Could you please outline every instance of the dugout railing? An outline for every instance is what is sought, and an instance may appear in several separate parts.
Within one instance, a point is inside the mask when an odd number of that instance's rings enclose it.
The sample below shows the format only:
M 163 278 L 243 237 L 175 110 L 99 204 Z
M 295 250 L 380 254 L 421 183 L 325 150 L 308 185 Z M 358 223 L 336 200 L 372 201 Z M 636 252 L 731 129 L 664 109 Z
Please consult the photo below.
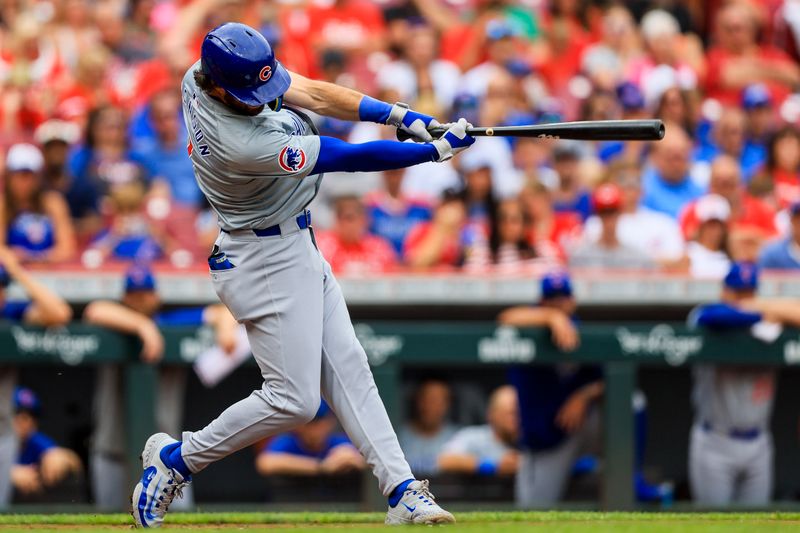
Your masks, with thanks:
M 450 368 L 487 365 L 542 364 L 568 361 L 601 364 L 605 369 L 606 390 L 604 404 L 604 473 L 602 483 L 602 506 L 606 509 L 630 509 L 635 506 L 632 483 L 634 451 L 631 397 L 636 385 L 636 368 L 640 365 L 667 365 L 676 367 L 698 363 L 800 365 L 800 334 L 795 330 L 787 330 L 773 343 L 766 344 L 745 333 L 717 333 L 690 329 L 681 323 L 582 324 L 581 343 L 576 351 L 566 354 L 556 350 L 545 330 L 521 330 L 483 322 L 356 322 L 356 331 L 368 355 L 380 392 L 393 421 L 397 426 L 402 412 L 401 374 L 404 367 L 435 366 L 445 373 Z M 60 329 L 39 329 L 0 322 L 0 365 L 93 365 L 114 363 L 123 365 L 126 403 L 127 446 L 129 462 L 135 469 L 142 444 L 155 427 L 154 414 L 155 368 L 138 360 L 140 348 L 137 340 L 101 329 L 79 324 Z M 171 327 L 163 330 L 166 348 L 163 364 L 189 364 L 214 342 L 208 328 Z

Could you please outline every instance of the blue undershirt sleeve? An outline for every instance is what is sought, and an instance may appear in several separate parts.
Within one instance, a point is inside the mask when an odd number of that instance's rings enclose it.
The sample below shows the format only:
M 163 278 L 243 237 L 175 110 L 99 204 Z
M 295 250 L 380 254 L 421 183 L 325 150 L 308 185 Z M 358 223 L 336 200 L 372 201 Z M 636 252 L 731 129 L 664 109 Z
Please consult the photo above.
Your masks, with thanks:
M 359 144 L 351 144 L 335 138 L 321 136 L 319 156 L 311 173 L 316 174 L 327 172 L 362 172 L 379 171 L 402 168 L 418 164 L 437 160 L 439 156 L 437 150 L 432 144 L 422 143 L 404 143 L 393 141 L 375 141 Z

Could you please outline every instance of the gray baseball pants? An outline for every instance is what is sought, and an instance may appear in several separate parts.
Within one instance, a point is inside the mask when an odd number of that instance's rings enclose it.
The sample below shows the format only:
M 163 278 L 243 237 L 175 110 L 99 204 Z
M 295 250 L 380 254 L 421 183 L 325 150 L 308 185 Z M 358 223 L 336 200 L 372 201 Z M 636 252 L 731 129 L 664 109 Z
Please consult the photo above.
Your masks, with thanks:
M 281 224 L 281 236 L 259 237 L 249 230 L 221 232 L 216 242 L 217 249 L 226 254 L 234 268 L 210 272 L 215 291 L 237 320 L 245 325 L 251 348 L 264 380 L 262 388 L 227 409 L 201 431 L 183 433 L 182 457 L 191 471 L 197 472 L 214 462 L 265 437 L 288 430 L 311 420 L 319 409 L 321 397 L 327 401 L 352 441 L 364 456 L 378 479 L 381 491 L 387 496 L 401 481 L 413 478 L 374 382 L 365 353 L 355 335 L 340 287 L 329 266 L 315 246 L 310 230 L 299 230 L 294 217 Z
M 515 482 L 515 503 L 519 508 L 546 508 L 551 507 L 560 501 L 566 489 L 575 462 L 583 453 L 598 452 L 601 440 L 601 417 L 598 409 L 592 406 L 583 425 L 559 445 L 549 450 L 536 452 L 526 451 L 522 452 Z
M 772 436 L 768 431 L 751 440 L 736 439 L 724 434 L 703 429 L 699 424 L 695 424 L 691 433 L 689 455 L 689 473 L 691 490 L 695 501 L 703 506 L 719 506 L 735 503 L 750 505 L 768 505 L 771 496 L 773 481 L 773 462 L 774 452 Z

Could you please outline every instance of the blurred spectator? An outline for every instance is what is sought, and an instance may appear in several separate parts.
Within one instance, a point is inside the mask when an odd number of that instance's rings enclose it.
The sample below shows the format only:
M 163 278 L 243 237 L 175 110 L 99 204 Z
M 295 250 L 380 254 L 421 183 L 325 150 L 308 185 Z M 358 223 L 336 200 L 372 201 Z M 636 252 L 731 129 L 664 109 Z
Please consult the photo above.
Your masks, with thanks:
M 337 420 L 330 408 L 323 402 L 313 420 L 285 434 L 277 436 L 270 441 L 256 458 L 256 470 L 263 476 L 285 475 L 306 476 L 323 474 L 334 475 L 366 469 L 366 463 L 363 457 L 350 442 L 345 434 L 336 432 Z
M 35 279 L 22 268 L 15 254 L 8 248 L 0 246 L 0 316 L 3 320 L 30 325 L 52 327 L 62 327 L 72 319 L 72 311 L 69 305 L 60 297 Z M 16 382 L 17 370 L 15 366 L 1 366 L 0 371 L 0 425 L 0 509 L 6 509 L 10 500 L 12 491 L 11 476 L 11 469 L 16 460 L 15 456 L 17 449 L 12 420 L 13 395 Z M 27 301 L 7 300 L 6 291 L 12 280 L 18 283 L 28 297 Z
M 774 236 L 776 232 L 775 223 L 775 212 L 764 202 L 747 193 L 742 182 L 741 168 L 733 157 L 726 155 L 720 155 L 715 158 L 710 169 L 709 193 L 723 197 L 728 203 L 730 210 L 728 224 L 731 231 L 740 234 L 750 234 L 759 241 Z M 686 205 L 680 216 L 680 224 L 685 237 L 689 239 L 693 237 L 699 223 L 696 217 L 697 211 L 695 207 L 697 200 Z
M 458 67 L 449 61 L 437 58 L 437 43 L 435 30 L 427 24 L 414 22 L 406 33 L 402 45 L 402 58 L 385 65 L 378 71 L 376 80 L 379 86 L 396 89 L 399 93 L 400 100 L 409 103 L 413 109 L 438 117 L 448 117 L 456 95 L 462 88 L 460 81 L 461 73 Z
M 513 386 L 505 385 L 495 390 L 490 397 L 487 412 L 487 425 L 466 427 L 458 430 L 445 446 L 437 461 L 441 472 L 464 473 L 492 476 L 496 475 L 507 476 L 516 474 L 520 457 L 516 447 L 519 436 L 518 401 L 517 394 Z
M 659 65 L 670 66 L 674 71 L 681 87 L 696 86 L 698 77 L 703 74 L 705 65 L 701 41 L 691 34 L 682 35 L 680 25 L 673 15 L 663 9 L 655 9 L 648 12 L 641 18 L 640 28 L 645 47 L 646 54 L 631 61 L 628 65 L 626 78 L 641 87 L 646 87 L 652 84 L 651 76 L 657 75 Z
M 734 503 L 751 506 L 768 504 L 773 490 L 773 441 L 770 429 L 770 422 L 776 389 L 776 371 L 770 368 L 697 365 L 694 369 L 693 403 L 695 411 L 695 422 L 691 434 L 689 457 L 690 484 L 694 501 L 705 506 L 719 506 Z M 758 270 L 753 263 L 734 263 L 725 277 L 720 302 L 699 306 L 689 315 L 688 324 L 718 331 L 748 331 L 765 342 L 773 342 L 780 333 L 781 326 L 800 326 L 800 305 L 796 300 L 757 298 Z
M 794 126 L 786 126 L 777 131 L 769 143 L 767 164 L 757 176 L 750 182 L 750 190 L 755 196 L 763 198 L 776 209 L 783 209 L 800 200 L 800 129 Z
M 683 90 L 677 86 L 670 86 L 658 95 L 654 106 L 655 108 L 654 118 L 659 118 L 667 124 L 674 124 L 683 128 L 686 133 L 693 136 L 695 132 L 695 119 L 690 97 L 688 92 Z
M 637 163 L 642 161 L 648 147 L 648 143 L 637 142 L 609 141 L 597 142 L 597 156 L 604 164 L 619 159 L 629 162 Z M 622 109 L 622 119 L 629 120 L 644 119 L 651 118 L 646 108 L 644 97 L 637 85 L 630 82 L 624 82 L 616 87 L 616 94 L 619 105 Z
M 739 163 L 745 182 L 749 182 L 757 170 L 765 163 L 767 156 L 766 150 L 760 145 L 747 142 L 746 136 L 747 130 L 747 117 L 741 109 L 737 107 L 724 108 L 721 115 L 713 127 L 711 142 L 700 146 L 695 152 L 694 157 L 695 161 L 709 164 L 722 154 L 730 155 Z
M 762 249 L 758 262 L 760 267 L 765 269 L 800 270 L 800 203 L 796 203 L 791 206 L 789 210 L 791 223 L 789 236 L 768 244 Z
M 107 227 L 98 233 L 90 248 L 84 254 L 84 261 L 89 257 L 88 264 L 101 263 L 107 259 L 124 260 L 134 260 L 148 262 L 161 258 L 171 243 L 162 227 L 157 229 L 157 220 L 153 220 L 147 208 L 145 186 L 143 182 L 137 180 L 116 185 L 110 188 L 105 200 Z
M 725 198 L 716 194 L 709 194 L 700 198 L 693 206 L 693 218 L 697 220 L 697 225 L 691 240 L 687 243 L 686 252 L 689 263 L 689 271 L 691 276 L 697 278 L 723 279 L 731 266 L 728 237 L 728 224 L 730 216 L 730 207 Z
M 421 222 L 430 221 L 432 214 L 432 208 L 426 199 L 411 197 L 403 193 L 402 187 L 404 173 L 402 169 L 383 171 L 383 189 L 369 193 L 365 197 L 364 202 L 366 206 L 369 222 L 369 232 L 386 240 L 391 244 L 398 256 L 402 254 L 403 243 L 413 227 Z
M 507 75 L 509 66 L 517 57 L 516 31 L 509 23 L 501 19 L 495 19 L 487 22 L 484 29 L 485 33 L 486 61 L 467 69 L 461 81 L 463 90 L 482 99 L 487 93 L 492 80 L 503 73 Z
M 143 363 L 154 364 L 162 359 L 164 352 L 164 339 L 159 326 L 211 326 L 216 343 L 225 353 L 232 353 L 236 344 L 238 324 L 223 304 L 178 309 L 167 311 L 161 309 L 161 301 L 152 272 L 145 266 L 135 264 L 126 271 L 123 295 L 119 302 L 107 300 L 96 300 L 87 305 L 83 313 L 83 322 L 137 337 L 142 346 L 140 357 Z M 123 414 L 122 377 L 120 366 L 104 365 L 98 368 L 94 400 L 94 431 L 90 453 L 90 465 L 95 506 L 105 510 L 119 510 L 130 504 L 125 457 L 125 418 Z M 155 403 L 158 407 L 155 418 L 158 430 L 173 435 L 179 435 L 184 409 L 187 369 L 183 366 L 161 365 L 159 369 Z M 184 491 L 184 506 L 193 500 L 191 491 Z
M 388 272 L 398 265 L 398 258 L 390 243 L 381 237 L 367 233 L 369 222 L 364 204 L 359 196 L 343 196 L 334 201 L 335 221 L 332 230 L 316 234 L 317 244 L 335 273 L 355 275 L 373 272 Z
M 753 7 L 747 3 L 735 2 L 726 5 L 716 12 L 715 43 L 707 52 L 708 69 L 706 77 L 706 96 L 718 100 L 725 105 L 738 105 L 741 101 L 741 92 L 749 84 L 762 82 L 767 85 L 776 102 L 781 103 L 789 92 L 800 84 L 800 69 L 783 50 L 757 43 L 758 20 Z
M 449 188 L 443 195 L 439 205 L 435 209 L 432 221 L 419 224 L 410 231 L 404 245 L 404 256 L 407 264 L 415 269 L 421 269 L 446 266 L 460 266 L 464 259 L 465 247 L 475 241 L 475 229 L 468 224 L 466 206 L 462 194 Z
M 477 152 L 473 154 L 466 154 L 458 159 L 459 168 L 462 174 L 464 186 L 462 193 L 467 209 L 467 216 L 469 223 L 479 228 L 484 235 L 489 235 L 491 222 L 495 216 L 498 207 L 498 203 L 493 188 L 493 169 L 487 153 Z
M 477 239 L 467 251 L 465 267 L 482 269 L 488 267 L 495 267 L 500 271 L 512 271 L 532 262 L 538 255 L 536 251 L 527 238 L 522 203 L 518 198 L 504 200 L 499 203 L 494 214 L 494 218 L 491 222 L 488 240 L 484 238 Z
M 595 240 L 591 240 L 590 236 L 584 235 L 580 243 L 569 254 L 569 263 L 571 267 L 606 268 L 621 268 L 625 269 L 648 268 L 655 265 L 642 251 L 620 242 L 618 227 L 623 205 L 622 200 L 622 191 L 616 184 L 610 183 L 601 185 L 594 191 L 592 198 L 593 207 L 600 221 L 600 231 Z
M 418 477 L 437 473 L 438 468 L 437 458 L 443 447 L 456 432 L 456 427 L 448 421 L 448 416 L 452 399 L 451 389 L 446 382 L 435 378 L 431 378 L 419 383 L 412 397 L 411 416 L 398 433 L 398 439 L 413 473 Z
M 584 51 L 581 60 L 582 71 L 587 75 L 595 88 L 607 91 L 613 90 L 622 80 L 626 68 L 631 61 L 642 56 L 641 46 L 635 22 L 627 8 L 621 5 L 612 5 L 603 12 L 601 27 L 602 34 L 601 41 L 590 46 Z
M 556 212 L 572 212 L 578 214 L 582 221 L 586 220 L 592 212 L 591 195 L 585 184 L 581 179 L 580 168 L 582 153 L 578 144 L 570 141 L 558 141 L 553 150 L 553 168 L 558 176 L 558 186 L 553 192 L 553 205 Z
M 655 263 L 666 264 L 682 259 L 684 252 L 684 240 L 677 222 L 669 216 L 652 210 L 640 205 L 641 194 L 640 169 L 637 164 L 619 164 L 610 166 L 608 173 L 612 181 L 620 187 L 622 212 L 617 223 L 617 236 L 621 244 L 637 250 Z M 596 243 L 602 232 L 601 218 L 596 215 L 587 220 L 584 231 L 585 238 Z
M 73 123 L 55 119 L 51 119 L 38 127 L 35 132 L 34 139 L 41 149 L 44 161 L 42 174 L 45 187 L 56 190 L 63 194 L 67 192 L 71 179 L 67 171 L 67 165 L 70 147 L 79 139 L 80 131 L 77 125 Z
M 748 85 L 743 92 L 741 105 L 747 116 L 746 125 L 747 123 L 746 145 L 756 146 L 763 150 L 763 159 L 766 159 L 769 140 L 773 135 L 778 123 L 772 99 L 768 89 L 763 83 Z
M 66 201 L 59 191 L 51 189 L 43 182 L 42 173 L 44 162 L 41 152 L 35 146 L 28 144 L 16 144 L 9 149 L 6 159 L 6 166 L 4 196 L 0 221 L 0 244 L 12 248 L 23 261 L 56 263 L 72 260 L 76 254 L 76 244 L 75 232 Z
M 386 38 L 384 20 L 380 9 L 375 3 L 362 0 L 334 0 L 336 1 L 324 4 L 311 3 L 306 7 L 308 15 L 308 31 L 306 39 L 316 53 L 331 49 L 344 51 L 348 58 L 348 70 L 356 75 L 357 80 L 356 84 L 361 87 L 368 86 L 371 79 L 367 74 L 367 58 L 371 53 L 382 49 Z
M 529 178 L 520 195 L 523 205 L 526 221 L 528 240 L 541 256 L 564 261 L 565 257 L 564 247 L 569 245 L 570 241 L 580 236 L 581 224 L 581 219 L 578 213 L 570 211 L 556 212 L 553 207 L 553 193 L 544 185 L 534 179 Z
M 71 215 L 79 221 L 78 230 L 82 235 L 91 236 L 99 230 L 102 226 L 99 216 L 101 212 L 101 200 L 113 186 L 147 179 L 144 167 L 128 146 L 126 118 L 122 110 L 115 107 L 101 107 L 92 111 L 89 116 L 84 144 L 80 146 L 72 153 L 69 163 L 69 171 L 74 179 L 67 194 Z
M 196 209 L 200 203 L 202 194 L 194 177 L 191 161 L 186 155 L 186 131 L 180 116 L 180 95 L 173 91 L 161 91 L 153 96 L 141 119 L 150 128 L 150 132 L 142 132 L 132 139 L 132 156 L 147 168 L 148 174 L 152 176 L 154 192 L 163 194 L 179 205 Z
M 702 188 L 695 183 L 690 175 L 690 164 L 691 142 L 687 134 L 683 129 L 672 124 L 667 124 L 665 137 L 659 142 L 653 143 L 649 159 L 642 176 L 642 205 L 655 211 L 664 213 L 676 219 L 680 211 L 685 204 L 703 194 Z
M 16 465 L 12 468 L 11 477 L 15 490 L 24 495 L 39 494 L 56 486 L 71 474 L 81 474 L 83 465 L 76 453 L 71 450 L 58 446 L 55 441 L 39 430 L 39 420 L 41 413 L 41 403 L 35 393 L 27 388 L 17 387 L 14 393 L 14 405 L 15 413 L 13 423 L 19 450 Z

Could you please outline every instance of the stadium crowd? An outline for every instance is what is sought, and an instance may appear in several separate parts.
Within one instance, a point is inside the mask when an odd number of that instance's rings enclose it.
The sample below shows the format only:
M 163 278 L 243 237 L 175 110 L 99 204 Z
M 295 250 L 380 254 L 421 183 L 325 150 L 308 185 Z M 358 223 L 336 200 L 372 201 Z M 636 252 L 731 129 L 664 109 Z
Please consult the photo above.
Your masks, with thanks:
M 178 267 L 202 265 L 217 231 L 214 217 L 195 182 L 186 150 L 187 132 L 180 113 L 179 79 L 199 54 L 199 41 L 206 31 L 225 20 L 244 20 L 264 32 L 289 70 L 360 89 L 387 101 L 404 101 L 445 121 L 462 116 L 480 125 L 524 124 L 563 120 L 661 117 L 668 132 L 662 142 L 569 142 L 556 140 L 483 138 L 454 161 L 383 173 L 328 176 L 312 209 L 321 248 L 337 272 L 352 275 L 409 268 L 514 271 L 526 265 L 592 267 L 661 268 L 703 277 L 722 277 L 732 260 L 762 260 L 765 267 L 798 268 L 796 213 L 800 195 L 800 69 L 795 42 L 800 26 L 792 1 L 630 3 L 555 0 L 551 2 L 491 0 L 461 2 L 409 0 L 264 1 L 247 0 L 145 1 L 68 1 L 14 2 L 0 13 L 0 144 L 4 147 L 1 243 L 12 248 L 24 263 L 63 263 L 96 268 L 112 261 L 167 261 Z M 316 117 L 320 133 L 357 142 L 394 136 L 392 128 Z
M 197 187 L 187 153 L 187 132 L 180 110 L 179 80 L 198 56 L 201 36 L 223 21 L 240 20 L 260 29 L 276 48 L 278 58 L 290 71 L 356 88 L 388 102 L 403 101 L 443 122 L 464 116 L 477 125 L 512 125 L 570 120 L 661 118 L 668 133 L 661 142 L 571 142 L 548 139 L 484 137 L 451 161 L 380 173 L 328 175 L 311 209 L 319 246 L 337 273 L 355 276 L 408 269 L 506 273 L 589 268 L 659 269 L 723 281 L 745 260 L 773 269 L 800 269 L 800 9 L 794 0 L 605 2 L 581 0 L 274 0 L 21 0 L 0 6 L 0 135 L 3 200 L 0 204 L 0 262 L 32 299 L 31 307 L 4 309 L 4 317 L 33 324 L 58 325 L 70 321 L 71 310 L 28 275 L 25 268 L 96 268 L 115 263 L 134 263 L 144 270 L 129 275 L 123 302 L 95 302 L 83 311 L 83 321 L 139 335 L 144 347 L 143 358 L 157 359 L 164 346 L 157 327 L 165 323 L 214 324 L 220 343 L 233 345 L 234 326 L 225 312 L 213 306 L 177 314 L 160 313 L 152 277 L 142 265 L 167 263 L 179 268 L 202 266 L 217 234 L 216 218 Z M 516 396 L 501 387 L 490 399 L 486 426 L 457 429 L 446 421 L 450 392 L 446 383 L 434 380 L 419 386 L 426 400 L 399 435 L 415 471 L 512 475 L 537 454 L 521 457 L 512 445 L 519 437 Z M 258 473 L 328 473 L 364 469 L 363 458 L 334 432 L 335 424 L 324 407 L 310 426 L 268 442 L 256 461 Z M 32 442 L 46 483 L 80 467 L 76 459 L 37 432 L 35 420 L 39 407 L 29 390 L 16 393 L 21 439 Z M 597 376 L 579 375 L 547 423 L 571 435 L 584 423 L 590 403 L 600 395 Z M 579 339 L 570 318 L 573 310 L 502 316 L 500 322 L 551 327 L 557 345 L 568 352 Z M 393 128 L 313 117 L 321 134 L 356 142 L 395 137 Z M 18 488 L 36 490 L 40 479 L 24 464 L 13 473 Z M 108 471 L 121 443 L 111 442 L 92 457 Z M 105 376 L 106 403 L 119 403 L 113 368 Z M 747 312 L 784 317 L 770 306 Z M 103 429 L 122 422 L 110 412 Z M 565 462 L 571 469 L 578 445 Z M 104 436 L 120 439 L 113 427 Z M 99 491 L 115 500 L 112 489 Z

